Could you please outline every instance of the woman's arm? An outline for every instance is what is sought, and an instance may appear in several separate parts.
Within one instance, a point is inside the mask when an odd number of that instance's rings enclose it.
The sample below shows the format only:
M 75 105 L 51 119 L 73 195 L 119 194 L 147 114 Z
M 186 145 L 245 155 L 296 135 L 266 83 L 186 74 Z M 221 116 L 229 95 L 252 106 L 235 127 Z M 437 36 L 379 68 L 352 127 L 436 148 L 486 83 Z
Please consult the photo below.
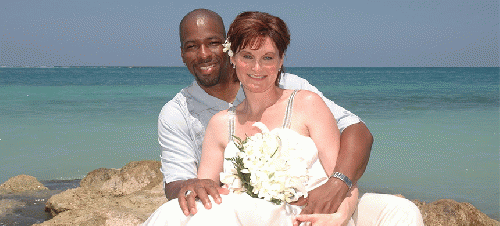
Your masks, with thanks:
M 333 172 L 340 148 L 340 132 L 337 126 L 335 118 L 319 95 L 309 91 L 301 90 L 303 91 L 298 92 L 296 98 L 297 102 L 294 106 L 294 114 L 292 115 L 293 119 L 292 125 L 298 124 L 305 126 L 308 134 L 314 142 L 318 150 L 318 157 L 325 171 L 329 175 L 333 173 Z M 300 130 L 300 127 L 295 129 Z
M 213 116 L 209 123 L 205 132 L 205 136 L 202 148 L 202 155 L 200 165 L 198 168 L 197 178 L 179 182 L 175 184 L 178 190 L 183 192 L 178 197 L 179 204 L 183 212 L 186 216 L 190 214 L 196 214 L 197 212 L 195 200 L 199 197 L 206 209 L 211 209 L 212 205 L 208 196 L 211 195 L 216 203 L 220 204 L 222 201 L 219 194 L 227 194 L 228 191 L 219 187 L 219 173 L 222 172 L 225 143 L 227 145 L 227 135 L 224 138 L 224 134 L 228 133 L 227 126 L 227 112 L 220 112 Z M 191 195 L 185 196 L 187 191 L 191 191 Z
M 213 116 L 209 122 L 206 130 L 204 140 L 202 146 L 202 151 L 200 165 L 198 168 L 198 179 L 210 179 L 216 182 L 216 183 L 220 183 L 220 174 L 223 170 L 224 154 L 224 150 L 228 142 L 228 115 L 227 111 L 222 111 Z
M 293 116 L 301 123 L 305 125 L 310 136 L 313 140 L 318 150 L 319 159 L 325 171 L 328 175 L 332 174 L 337 160 L 340 147 L 340 132 L 337 127 L 335 119 L 329 109 L 320 97 L 316 94 L 306 91 L 302 91 L 297 94 L 298 101 L 296 105 L 298 114 Z M 332 190 L 330 183 L 326 183 L 308 193 L 309 195 L 306 209 L 312 210 L 302 214 L 319 213 L 331 213 L 336 212 L 331 210 L 331 199 L 328 198 L 326 193 L 316 191 L 328 190 Z M 348 220 L 354 211 L 357 202 L 358 190 L 354 187 L 349 196 L 344 199 L 341 203 L 342 209 L 335 213 L 335 218 L 341 220 Z

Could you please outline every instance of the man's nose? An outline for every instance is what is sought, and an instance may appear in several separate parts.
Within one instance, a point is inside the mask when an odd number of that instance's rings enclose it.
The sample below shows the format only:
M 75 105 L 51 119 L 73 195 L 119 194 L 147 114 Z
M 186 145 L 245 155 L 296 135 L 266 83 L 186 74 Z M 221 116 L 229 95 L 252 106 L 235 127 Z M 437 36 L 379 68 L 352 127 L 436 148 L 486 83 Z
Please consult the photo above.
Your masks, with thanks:
M 211 55 L 211 50 L 205 45 L 201 45 L 201 46 L 199 50 L 199 57 L 203 59 L 209 59 L 209 58 Z

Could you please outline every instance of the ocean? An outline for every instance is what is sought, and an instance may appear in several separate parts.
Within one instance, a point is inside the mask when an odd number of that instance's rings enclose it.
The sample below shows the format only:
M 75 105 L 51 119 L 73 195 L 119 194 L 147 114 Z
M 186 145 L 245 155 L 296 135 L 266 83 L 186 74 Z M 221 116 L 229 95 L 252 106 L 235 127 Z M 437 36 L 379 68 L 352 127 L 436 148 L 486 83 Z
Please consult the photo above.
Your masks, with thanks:
M 293 73 L 305 78 L 336 103 L 361 117 L 372 133 L 375 140 L 367 169 L 359 183 L 362 191 L 402 194 L 407 198 L 430 202 L 439 199 L 449 198 L 462 202 L 469 202 L 494 219 L 499 219 L 500 194 L 499 141 L 500 104 L 499 100 L 500 68 L 306 68 L 287 68 L 287 72 Z M 117 67 L 73 67 L 69 68 L 0 68 L 0 184 L 15 175 L 27 174 L 44 181 L 81 179 L 89 172 L 98 168 L 120 168 L 130 161 L 147 160 L 159 160 L 160 151 L 157 142 L 157 117 L 163 105 L 181 89 L 193 81 L 192 76 L 185 67 L 143 67 L 139 68 Z

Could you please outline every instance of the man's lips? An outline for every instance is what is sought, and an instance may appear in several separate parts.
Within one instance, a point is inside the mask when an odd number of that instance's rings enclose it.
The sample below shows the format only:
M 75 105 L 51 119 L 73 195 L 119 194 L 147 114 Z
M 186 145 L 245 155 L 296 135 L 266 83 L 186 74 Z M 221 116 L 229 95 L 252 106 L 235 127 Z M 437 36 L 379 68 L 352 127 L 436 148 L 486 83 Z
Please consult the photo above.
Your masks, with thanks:
M 215 65 L 210 65 L 208 66 L 203 66 L 199 68 L 202 70 L 211 70 L 214 66 Z

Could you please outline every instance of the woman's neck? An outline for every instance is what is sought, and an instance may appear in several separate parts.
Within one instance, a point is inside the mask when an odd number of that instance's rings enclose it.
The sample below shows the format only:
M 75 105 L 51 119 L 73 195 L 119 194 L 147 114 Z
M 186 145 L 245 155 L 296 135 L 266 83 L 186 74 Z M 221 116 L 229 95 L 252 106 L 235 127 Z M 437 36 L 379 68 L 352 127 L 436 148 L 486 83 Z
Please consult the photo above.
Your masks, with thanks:
M 252 93 L 245 89 L 245 106 L 244 104 L 243 112 L 252 118 L 261 116 L 266 109 L 273 105 L 277 103 L 282 96 L 284 90 L 280 88 L 275 86 L 263 93 Z

